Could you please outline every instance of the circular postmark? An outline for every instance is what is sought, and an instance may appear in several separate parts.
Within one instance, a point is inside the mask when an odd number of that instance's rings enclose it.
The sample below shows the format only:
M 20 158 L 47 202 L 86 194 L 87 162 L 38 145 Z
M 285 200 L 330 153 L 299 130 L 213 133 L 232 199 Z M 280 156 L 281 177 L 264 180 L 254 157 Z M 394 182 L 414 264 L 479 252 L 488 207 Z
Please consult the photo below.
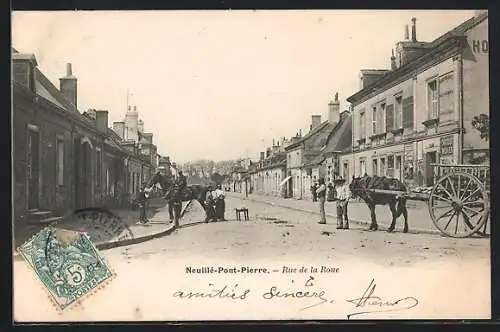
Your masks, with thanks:
M 94 244 L 127 240 L 133 238 L 133 233 L 127 223 L 123 221 L 120 217 L 108 210 L 103 208 L 87 208 L 75 210 L 71 215 L 64 218 L 56 227 L 86 233 L 90 238 Z

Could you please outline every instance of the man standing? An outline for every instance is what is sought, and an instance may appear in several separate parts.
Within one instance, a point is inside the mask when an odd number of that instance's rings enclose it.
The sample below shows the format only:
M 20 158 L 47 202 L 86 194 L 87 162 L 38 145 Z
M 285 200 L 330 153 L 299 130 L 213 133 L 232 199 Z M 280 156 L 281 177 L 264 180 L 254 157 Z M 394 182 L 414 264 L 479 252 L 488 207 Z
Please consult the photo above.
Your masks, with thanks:
M 139 205 L 140 213 L 140 217 L 139 224 L 144 224 L 148 222 L 147 215 L 146 210 L 147 212 L 147 200 L 149 196 L 149 191 L 144 183 L 139 193 L 138 201 Z
M 347 214 L 347 209 L 348 201 L 351 195 L 348 184 L 346 180 L 342 178 L 339 178 L 335 180 L 337 207 L 337 229 L 349 229 L 349 222 Z
M 169 212 L 171 220 L 172 223 L 172 219 L 174 219 L 175 225 L 175 229 L 179 228 L 179 221 L 181 213 L 182 207 L 182 200 L 179 185 L 175 183 L 167 195 L 167 198 L 169 206 Z M 172 208 L 173 215 L 173 217 L 171 213 L 170 215 Z
M 325 207 L 326 191 L 326 187 L 324 178 L 320 178 L 318 182 L 319 182 L 319 186 L 316 190 L 316 193 L 319 200 L 320 212 L 321 218 L 319 222 L 319 224 L 326 224 Z
M 208 223 L 211 219 L 213 220 L 215 216 L 214 207 L 214 202 L 212 192 L 212 186 L 209 186 L 207 191 L 205 195 L 206 216 L 205 222 Z
M 213 197 L 215 201 L 215 217 L 216 219 L 220 219 L 222 221 L 226 221 L 225 216 L 225 193 L 222 189 L 221 183 L 216 186 L 216 190 L 213 193 Z

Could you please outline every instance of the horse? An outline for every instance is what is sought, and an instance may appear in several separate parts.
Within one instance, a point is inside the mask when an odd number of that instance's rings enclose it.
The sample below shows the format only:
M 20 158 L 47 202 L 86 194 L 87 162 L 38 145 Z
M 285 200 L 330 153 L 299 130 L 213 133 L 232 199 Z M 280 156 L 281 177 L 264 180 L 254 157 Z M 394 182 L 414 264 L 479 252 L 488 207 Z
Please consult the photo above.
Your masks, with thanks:
M 203 186 L 194 184 L 195 185 L 188 185 L 182 190 L 180 194 L 182 201 L 187 201 L 196 200 L 200 203 L 204 210 L 206 210 L 205 201 L 206 192 L 208 191 L 208 187 Z M 159 171 L 150 178 L 146 185 L 148 187 L 152 186 L 159 183 L 161 187 L 163 192 L 163 196 L 166 197 L 173 188 L 175 181 L 174 177 L 161 174 Z
M 372 192 L 370 189 L 392 190 L 406 192 L 406 187 L 400 180 L 393 178 L 375 176 L 371 177 L 366 174 L 362 177 L 353 177 L 349 187 L 353 198 L 360 197 L 368 206 L 371 213 L 371 224 L 368 230 L 378 230 L 378 225 L 376 220 L 375 209 L 375 205 L 384 205 L 389 204 L 392 215 L 392 222 L 387 232 L 392 232 L 395 227 L 396 219 L 403 214 L 404 218 L 404 227 L 403 232 L 408 233 L 408 213 L 406 205 L 406 198 L 402 195 L 398 195 Z

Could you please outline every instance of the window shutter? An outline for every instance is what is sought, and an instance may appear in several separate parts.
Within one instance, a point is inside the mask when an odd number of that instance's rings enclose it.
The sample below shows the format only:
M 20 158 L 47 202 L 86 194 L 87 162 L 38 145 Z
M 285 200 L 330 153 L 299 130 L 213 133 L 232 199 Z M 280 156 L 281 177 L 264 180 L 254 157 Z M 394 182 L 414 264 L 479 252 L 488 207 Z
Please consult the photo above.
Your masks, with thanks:
M 413 122 L 413 96 L 411 96 L 404 99 L 403 100 L 403 127 L 406 128 L 413 128 L 414 123 Z
M 394 119 L 394 105 L 392 104 L 386 106 L 386 131 L 390 131 L 393 129 Z

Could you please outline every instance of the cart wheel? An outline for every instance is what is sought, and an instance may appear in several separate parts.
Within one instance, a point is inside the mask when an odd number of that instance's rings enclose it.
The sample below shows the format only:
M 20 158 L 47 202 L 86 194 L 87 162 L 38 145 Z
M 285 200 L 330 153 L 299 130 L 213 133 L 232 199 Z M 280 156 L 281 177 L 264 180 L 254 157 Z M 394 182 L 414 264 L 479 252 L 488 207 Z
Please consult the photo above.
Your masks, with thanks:
M 483 185 L 477 177 L 467 173 L 452 173 L 442 177 L 437 181 L 432 190 L 429 199 L 428 205 L 430 215 L 434 224 L 444 235 L 452 237 L 461 238 L 467 237 L 479 231 L 486 221 L 489 213 L 489 198 Z

